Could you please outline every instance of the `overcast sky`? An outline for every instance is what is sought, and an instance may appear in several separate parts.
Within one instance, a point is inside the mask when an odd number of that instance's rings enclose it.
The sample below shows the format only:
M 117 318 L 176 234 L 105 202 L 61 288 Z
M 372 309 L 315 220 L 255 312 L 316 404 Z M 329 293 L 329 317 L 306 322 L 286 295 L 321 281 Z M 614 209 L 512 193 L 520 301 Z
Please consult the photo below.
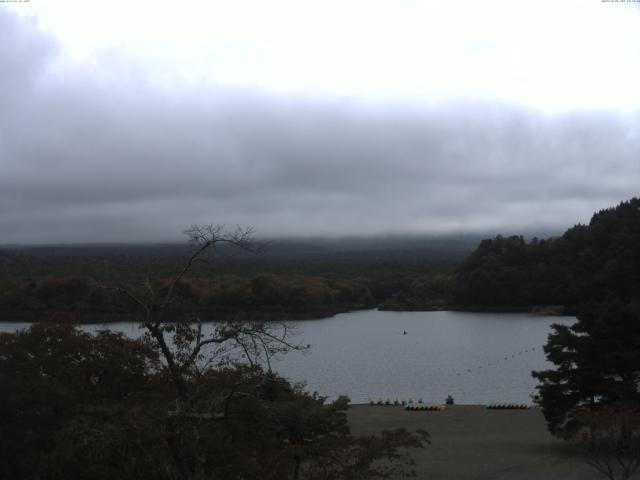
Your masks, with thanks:
M 598 0 L 526 1 L 266 1 L 185 2 L 32 0 L 26 3 L 0 3 L 0 243 L 163 241 L 181 239 L 180 231 L 195 222 L 252 225 L 260 236 L 362 235 L 395 233 L 506 232 L 535 229 L 563 231 L 577 222 L 587 222 L 594 211 L 640 194 L 640 3 L 615 3 Z

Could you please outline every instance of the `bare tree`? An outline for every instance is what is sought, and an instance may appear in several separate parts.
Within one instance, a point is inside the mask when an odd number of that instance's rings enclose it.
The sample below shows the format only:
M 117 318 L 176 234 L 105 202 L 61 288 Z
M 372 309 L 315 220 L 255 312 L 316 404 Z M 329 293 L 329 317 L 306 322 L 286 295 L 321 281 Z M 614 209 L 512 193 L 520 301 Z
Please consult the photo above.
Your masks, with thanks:
M 636 429 L 640 423 L 640 417 L 635 406 L 631 405 L 619 405 L 596 412 L 591 412 L 584 420 L 590 432 L 584 432 L 582 440 L 586 463 L 610 480 L 628 480 L 634 477 L 640 466 L 640 437 Z
M 226 231 L 222 225 L 193 225 L 185 232 L 192 247 L 191 253 L 181 268 L 167 283 L 161 284 L 147 280 L 137 288 L 121 284 L 116 288 L 132 301 L 137 314 L 141 317 L 141 326 L 160 351 L 180 397 L 185 397 L 188 389 L 188 377 L 197 375 L 203 361 L 208 368 L 213 359 L 232 350 L 239 350 L 250 366 L 264 361 L 271 371 L 270 359 L 275 354 L 302 347 L 291 342 L 289 329 L 285 323 L 226 321 L 216 323 L 211 333 L 207 335 L 203 334 L 202 322 L 197 312 L 181 312 L 177 316 L 178 290 L 181 283 L 197 261 L 205 259 L 210 255 L 227 255 L 231 252 L 257 252 L 261 249 L 253 240 L 253 229 L 237 227 L 233 232 Z

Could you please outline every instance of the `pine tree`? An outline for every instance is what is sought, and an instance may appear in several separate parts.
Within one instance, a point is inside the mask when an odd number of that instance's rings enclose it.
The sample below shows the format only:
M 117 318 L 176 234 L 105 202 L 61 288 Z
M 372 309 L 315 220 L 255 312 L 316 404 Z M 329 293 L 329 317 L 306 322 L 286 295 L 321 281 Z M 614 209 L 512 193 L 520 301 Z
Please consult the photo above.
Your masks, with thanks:
M 554 325 L 545 348 L 547 359 L 556 365 L 555 369 L 531 373 L 542 383 L 538 387 L 541 405 L 550 431 L 559 436 L 571 437 L 581 428 L 588 425 L 590 415 L 607 408 L 630 410 L 640 409 L 640 394 L 638 390 L 640 383 L 640 309 L 637 302 L 623 303 L 617 300 L 601 304 L 592 304 L 583 308 L 578 316 L 578 320 L 573 326 Z

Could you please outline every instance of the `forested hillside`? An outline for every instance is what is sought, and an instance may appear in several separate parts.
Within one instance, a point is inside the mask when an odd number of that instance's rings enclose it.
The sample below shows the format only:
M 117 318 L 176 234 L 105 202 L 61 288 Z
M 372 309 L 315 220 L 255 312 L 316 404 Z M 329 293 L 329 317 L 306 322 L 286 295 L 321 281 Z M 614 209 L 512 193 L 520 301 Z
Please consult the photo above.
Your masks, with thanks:
M 588 225 L 577 225 L 565 232 L 563 236 L 542 240 L 535 238 L 528 242 L 521 236 L 501 237 L 482 241 L 476 250 L 461 264 L 451 283 L 452 299 L 454 305 L 472 307 L 521 307 L 561 305 L 571 310 L 583 302 L 604 300 L 614 296 L 623 300 L 628 300 L 640 291 L 640 199 L 634 198 L 618 205 L 595 213 Z
M 188 276 L 180 281 L 180 310 L 196 312 L 203 318 L 215 319 L 233 316 L 268 319 L 321 317 L 342 311 L 383 306 L 390 308 L 415 308 L 446 304 L 448 282 L 456 265 L 472 251 L 478 239 L 463 237 L 446 239 L 394 239 L 306 242 L 282 241 L 266 243 L 263 253 L 256 255 L 240 252 L 230 256 L 225 254 L 195 263 Z M 127 298 L 117 291 L 120 284 L 138 285 L 143 289 L 146 281 L 161 289 L 171 276 L 183 266 L 189 252 L 187 245 L 94 245 L 20 248 L 6 248 L 0 252 L 0 320 L 69 320 L 82 322 L 120 320 L 131 311 Z

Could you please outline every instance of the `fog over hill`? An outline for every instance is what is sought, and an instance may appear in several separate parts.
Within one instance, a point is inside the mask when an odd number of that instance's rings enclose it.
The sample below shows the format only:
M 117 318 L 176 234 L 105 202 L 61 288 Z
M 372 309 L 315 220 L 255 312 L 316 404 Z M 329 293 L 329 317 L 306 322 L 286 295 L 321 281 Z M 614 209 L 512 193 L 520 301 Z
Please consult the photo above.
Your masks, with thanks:
M 298 258 L 310 259 L 367 258 L 395 258 L 416 256 L 421 257 L 451 259 L 461 259 L 475 249 L 481 240 L 493 237 L 499 233 L 484 233 L 430 236 L 423 235 L 350 237 L 309 237 L 305 238 L 285 237 L 264 239 L 259 237 L 255 238 L 255 244 L 261 246 L 258 258 L 275 259 Z M 117 255 L 126 254 L 157 257 L 186 255 L 190 250 L 189 244 L 176 242 L 166 243 L 94 243 L 26 245 L 12 244 L 0 245 L 0 252 L 19 253 L 30 255 L 74 256 L 83 255 Z M 557 233 L 552 231 L 525 232 L 524 239 L 539 238 L 549 238 Z M 508 235 L 521 235 L 523 232 L 499 232 Z M 253 254 L 240 254 L 241 257 L 252 258 Z

